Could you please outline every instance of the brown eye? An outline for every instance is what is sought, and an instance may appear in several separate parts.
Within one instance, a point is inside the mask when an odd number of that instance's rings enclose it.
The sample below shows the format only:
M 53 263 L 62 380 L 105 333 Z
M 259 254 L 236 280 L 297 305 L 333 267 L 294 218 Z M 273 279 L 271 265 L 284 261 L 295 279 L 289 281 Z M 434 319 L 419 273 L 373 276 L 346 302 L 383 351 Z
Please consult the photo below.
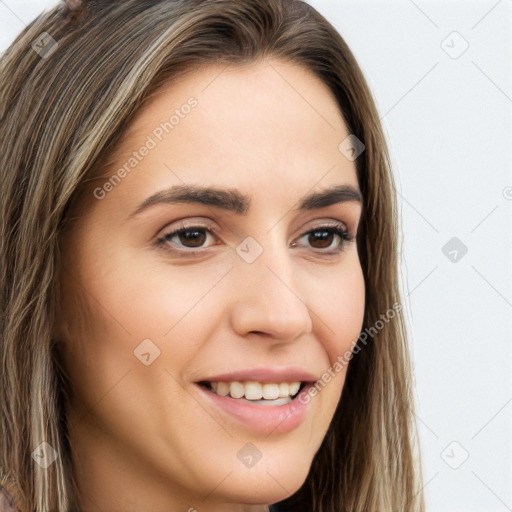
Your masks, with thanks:
M 319 230 L 315 230 L 308 235 L 309 237 L 308 239 L 314 248 L 321 249 L 325 249 L 331 247 L 333 236 L 334 238 L 334 233 L 330 231 L 326 230 L 321 231 Z M 319 242 L 315 246 L 315 241 Z
M 311 230 L 300 237 L 303 238 L 307 238 L 307 245 L 322 252 L 339 251 L 343 250 L 347 242 L 351 242 L 351 239 L 346 228 L 343 224 L 340 223 L 333 226 L 324 226 Z M 336 238 L 340 239 L 338 243 L 336 243 Z
M 165 234 L 157 240 L 157 244 L 167 249 L 183 255 L 198 255 L 205 252 L 206 249 L 213 244 L 208 244 L 208 237 L 215 238 L 211 228 L 200 226 L 183 226 Z M 306 246 L 321 253 L 325 253 L 330 254 L 339 252 L 345 248 L 346 242 L 352 241 L 345 226 L 343 223 L 339 223 L 329 226 L 321 226 L 303 234 L 299 239 L 306 239 Z M 291 246 L 296 248 L 299 244 L 295 241 Z
M 184 228 L 181 228 L 165 235 L 164 235 L 163 239 L 167 242 L 171 242 L 173 238 L 177 238 L 182 246 L 189 248 L 200 248 L 205 242 L 207 238 L 206 234 L 209 230 L 205 228 L 197 227 L 188 227 Z

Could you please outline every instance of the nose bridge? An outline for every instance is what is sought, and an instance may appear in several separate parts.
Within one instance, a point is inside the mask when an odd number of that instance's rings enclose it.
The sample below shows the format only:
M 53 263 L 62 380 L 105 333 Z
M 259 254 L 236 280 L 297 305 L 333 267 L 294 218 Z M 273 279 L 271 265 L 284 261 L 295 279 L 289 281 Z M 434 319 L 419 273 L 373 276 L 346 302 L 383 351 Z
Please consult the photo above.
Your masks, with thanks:
M 249 236 L 236 248 L 239 256 L 234 274 L 238 284 L 233 292 L 232 324 L 241 336 L 253 331 L 264 333 L 271 337 L 289 341 L 311 330 L 312 326 L 309 308 L 297 282 L 290 250 L 282 240 L 282 236 L 276 231 L 271 231 L 262 236 L 258 236 L 258 240 Z

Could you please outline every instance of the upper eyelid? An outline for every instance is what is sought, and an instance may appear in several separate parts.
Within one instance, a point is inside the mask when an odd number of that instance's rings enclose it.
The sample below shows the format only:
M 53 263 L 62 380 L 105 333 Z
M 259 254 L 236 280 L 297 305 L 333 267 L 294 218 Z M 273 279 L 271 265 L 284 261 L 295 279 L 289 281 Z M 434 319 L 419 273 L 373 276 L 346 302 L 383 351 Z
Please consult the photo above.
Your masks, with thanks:
M 161 230 L 161 235 L 156 237 L 159 238 L 164 237 L 170 234 L 172 234 L 183 229 L 189 229 L 198 228 L 210 231 L 216 236 L 218 236 L 216 226 L 203 221 L 176 221 L 180 223 L 174 227 Z M 340 223 L 348 233 L 350 231 L 350 227 L 347 222 L 336 219 L 321 219 L 316 221 L 310 221 L 313 222 L 318 222 L 318 224 L 308 226 L 308 223 L 303 229 L 301 236 L 313 230 L 325 227 L 339 227 Z
M 181 231 L 197 228 L 209 232 L 211 236 L 217 239 L 219 237 L 214 226 L 196 221 L 191 221 L 186 223 L 186 225 L 179 225 L 171 229 L 165 230 L 161 235 L 157 237 L 157 241 L 164 244 L 169 242 L 165 239 L 170 235 L 174 236 L 178 235 Z M 349 240 L 343 241 L 346 242 L 355 240 L 355 236 L 351 236 L 351 231 L 346 222 L 334 219 L 328 220 L 324 219 L 319 221 L 319 224 L 305 228 L 297 238 L 301 238 L 317 229 L 325 228 L 340 229 L 347 235 Z M 198 252 L 203 252 L 209 249 L 209 247 L 202 247 L 195 249 L 190 248 L 186 249 L 176 249 L 176 250 L 191 254 Z
M 190 228 L 199 227 L 212 230 L 217 230 L 217 225 L 219 230 L 225 230 L 233 234 L 233 230 L 228 228 L 222 224 L 208 219 L 204 220 L 199 220 L 193 217 L 186 217 L 182 219 L 178 219 L 173 222 L 168 224 L 168 226 L 174 225 L 175 227 L 172 228 L 168 227 L 161 229 L 160 232 L 170 232 L 175 231 L 183 227 Z M 334 218 L 329 218 L 325 217 L 312 220 L 305 223 L 306 228 L 302 228 L 307 230 L 325 226 L 327 224 L 343 224 L 348 230 L 352 221 L 346 221 Z M 358 225 L 358 221 L 354 224 Z M 315 224 L 312 227 L 311 224 Z

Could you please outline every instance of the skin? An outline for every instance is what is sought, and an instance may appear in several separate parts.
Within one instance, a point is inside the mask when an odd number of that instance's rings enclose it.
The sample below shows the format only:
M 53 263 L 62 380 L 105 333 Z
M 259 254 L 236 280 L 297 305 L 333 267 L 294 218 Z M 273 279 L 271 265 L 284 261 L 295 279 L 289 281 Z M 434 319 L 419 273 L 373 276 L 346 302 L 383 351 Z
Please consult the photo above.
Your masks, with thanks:
M 360 202 L 351 201 L 309 211 L 293 210 L 303 195 L 335 185 L 350 185 L 359 190 L 355 166 L 337 148 L 349 133 L 332 94 L 314 74 L 296 64 L 272 59 L 249 65 L 225 68 L 215 64 L 196 70 L 158 92 L 138 114 L 112 158 L 109 177 L 128 160 L 160 123 L 193 96 L 199 103 L 153 150 L 101 200 L 93 199 L 85 210 L 79 212 L 71 230 L 62 241 L 62 304 L 55 334 L 62 343 L 63 363 L 70 380 L 67 413 L 80 508 L 83 512 L 170 511 L 261 511 L 299 490 L 325 435 L 342 392 L 346 367 L 310 401 L 305 421 L 289 433 L 258 434 L 206 401 L 194 384 L 199 378 L 245 368 L 298 365 L 319 378 L 355 341 L 362 327 L 365 300 L 364 281 L 355 240 L 361 213 Z M 252 197 L 247 216 L 200 204 L 160 204 L 128 219 L 140 203 L 156 192 L 183 183 L 235 188 Z M 211 227 L 197 247 L 178 235 L 159 248 L 155 240 L 183 224 Z M 336 253 L 340 238 L 335 234 L 324 243 L 306 233 L 336 221 L 344 223 L 352 240 Z M 162 351 L 148 367 L 133 355 L 138 345 L 148 337 Z M 239 256 L 235 248 L 250 235 L 264 250 L 251 265 Z M 251 469 L 240 463 L 236 453 L 250 441 L 263 456 Z M 190 256 L 191 249 L 203 250 L 199 256 Z

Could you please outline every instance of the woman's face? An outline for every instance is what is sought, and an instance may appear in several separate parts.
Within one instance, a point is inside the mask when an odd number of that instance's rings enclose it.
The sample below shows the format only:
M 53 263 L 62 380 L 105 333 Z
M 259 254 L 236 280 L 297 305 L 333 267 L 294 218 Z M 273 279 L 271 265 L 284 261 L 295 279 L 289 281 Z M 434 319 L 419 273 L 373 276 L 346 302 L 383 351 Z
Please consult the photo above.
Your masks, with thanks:
M 294 493 L 301 486 L 332 419 L 343 388 L 346 368 L 331 375 L 314 397 L 305 392 L 291 400 L 299 384 L 310 386 L 351 348 L 362 327 L 365 299 L 363 277 L 355 240 L 361 212 L 355 166 L 337 147 L 349 135 L 332 94 L 318 78 L 298 65 L 273 59 L 248 66 L 228 67 L 213 64 L 185 76 L 162 90 L 139 112 L 115 154 L 108 175 L 116 178 L 96 182 L 90 207 L 83 211 L 63 243 L 62 302 L 56 336 L 64 343 L 62 355 L 71 383 L 68 417 L 73 457 L 83 511 L 149 510 L 153 512 L 259 510 L 258 504 L 274 503 Z M 331 190 L 335 192 L 315 200 L 312 196 Z

